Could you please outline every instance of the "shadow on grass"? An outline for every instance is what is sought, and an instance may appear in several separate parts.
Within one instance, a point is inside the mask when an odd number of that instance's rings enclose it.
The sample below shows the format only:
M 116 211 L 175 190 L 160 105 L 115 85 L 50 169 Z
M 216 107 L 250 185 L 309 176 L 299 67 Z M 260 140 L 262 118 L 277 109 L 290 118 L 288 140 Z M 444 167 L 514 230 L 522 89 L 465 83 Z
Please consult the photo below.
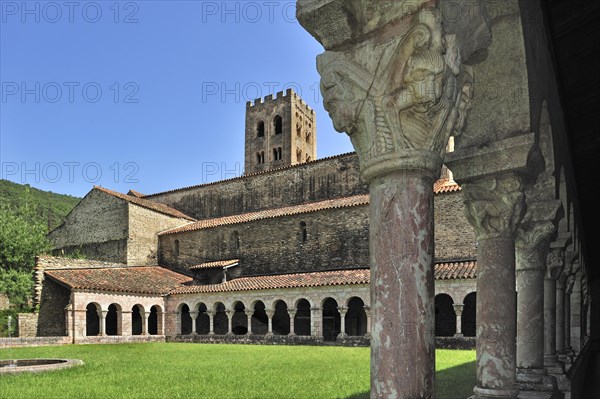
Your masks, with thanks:
M 474 361 L 455 366 L 441 371 L 436 372 L 435 393 L 435 399 L 465 399 L 473 395 L 473 388 L 476 384 L 476 362 Z M 369 399 L 369 392 L 367 391 L 347 397 L 346 399 Z

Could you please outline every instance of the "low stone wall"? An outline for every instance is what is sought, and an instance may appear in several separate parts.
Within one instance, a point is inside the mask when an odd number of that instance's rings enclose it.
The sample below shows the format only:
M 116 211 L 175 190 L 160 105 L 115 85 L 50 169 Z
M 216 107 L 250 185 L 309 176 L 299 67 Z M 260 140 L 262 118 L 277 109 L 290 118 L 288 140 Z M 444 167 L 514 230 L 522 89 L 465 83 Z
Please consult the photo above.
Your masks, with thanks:
M 77 338 L 74 343 L 77 344 L 109 344 L 132 343 L 157 342 L 165 342 L 165 336 L 159 335 L 149 335 L 147 336 L 137 335 L 135 336 L 89 336 Z
M 16 338 L 0 338 L 0 349 L 15 348 L 19 347 L 42 346 L 62 345 L 69 344 L 73 341 L 68 337 L 18 337 Z
M 18 316 L 18 336 L 23 338 L 32 337 L 36 337 L 37 333 L 38 321 L 38 313 L 19 313 Z
M 470 350 L 475 349 L 476 345 L 476 337 L 436 337 L 436 349 L 449 349 Z
M 363 337 L 350 337 L 333 341 L 324 341 L 322 337 L 304 336 L 270 335 L 272 336 L 258 335 L 195 335 L 192 334 L 188 335 L 167 336 L 166 342 L 210 343 L 252 344 L 255 345 L 302 345 L 325 346 L 369 347 L 370 339 Z

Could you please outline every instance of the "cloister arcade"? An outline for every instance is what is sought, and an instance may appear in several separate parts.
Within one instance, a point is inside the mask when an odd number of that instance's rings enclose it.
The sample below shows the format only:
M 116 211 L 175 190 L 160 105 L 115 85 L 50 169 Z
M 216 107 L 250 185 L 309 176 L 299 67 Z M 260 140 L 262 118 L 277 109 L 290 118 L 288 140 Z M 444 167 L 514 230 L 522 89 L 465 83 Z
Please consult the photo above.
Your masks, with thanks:
M 167 318 L 174 322 L 173 329 L 167 334 L 179 336 L 183 335 L 276 336 L 292 336 L 311 337 L 328 341 L 335 341 L 339 338 L 356 337 L 366 337 L 370 333 L 369 292 L 366 286 L 354 287 L 342 286 L 326 292 L 322 289 L 308 290 L 303 288 L 302 293 L 294 289 L 280 290 L 276 292 L 238 292 L 227 295 L 199 295 L 188 298 L 174 296 L 170 298 L 169 303 L 173 310 L 168 313 Z
M 364 284 L 227 292 L 170 295 L 166 297 L 143 298 L 127 295 L 94 294 L 92 299 L 91 293 L 75 293 L 76 302 L 75 311 L 70 306 L 67 310 L 67 320 L 70 335 L 74 334 L 75 341 L 86 341 L 121 340 L 153 338 L 196 336 L 216 337 L 221 336 L 237 337 L 252 336 L 256 339 L 261 336 L 298 337 L 302 340 L 334 342 L 340 339 L 369 338 L 371 330 L 369 286 Z M 436 295 L 436 336 L 470 337 L 475 335 L 475 302 L 474 281 L 441 281 L 445 288 Z

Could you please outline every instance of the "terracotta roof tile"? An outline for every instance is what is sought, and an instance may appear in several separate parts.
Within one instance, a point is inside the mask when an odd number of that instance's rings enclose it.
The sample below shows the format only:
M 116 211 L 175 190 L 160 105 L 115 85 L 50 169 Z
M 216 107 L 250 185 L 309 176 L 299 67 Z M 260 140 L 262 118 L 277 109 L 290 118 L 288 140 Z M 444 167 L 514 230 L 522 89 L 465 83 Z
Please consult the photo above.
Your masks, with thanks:
M 225 292 L 287 288 L 294 288 L 341 285 L 370 284 L 370 269 L 349 269 L 347 270 L 277 275 L 242 277 L 219 284 L 205 285 L 188 285 L 179 287 L 173 290 L 170 294 Z M 467 262 L 441 263 L 435 264 L 435 280 L 454 279 L 467 279 L 476 277 L 476 261 Z
M 434 275 L 436 280 L 459 279 L 463 279 L 476 278 L 477 270 L 477 261 L 468 261 L 466 262 L 461 262 L 439 263 L 435 264 L 435 273 Z
M 370 269 L 351 269 L 347 270 L 306 273 L 301 273 L 278 275 L 262 276 L 242 277 L 219 284 L 207 285 L 190 285 L 177 288 L 170 293 L 172 294 L 199 293 L 242 291 L 283 288 L 293 288 L 343 285 L 368 284 L 370 279 Z
M 197 265 L 192 266 L 191 265 L 190 270 L 204 269 L 216 268 L 220 268 L 234 265 L 238 263 L 239 263 L 239 259 L 233 259 L 231 260 L 223 260 L 219 261 L 207 262 Z
M 258 220 L 318 211 L 328 209 L 349 207 L 369 204 L 369 194 L 363 194 L 349 197 L 345 197 L 322 201 L 286 207 L 270 209 L 248 213 L 201 220 L 187 225 L 162 232 L 158 235 L 165 235 L 198 230 L 220 226 L 242 223 Z
M 446 178 L 445 178 L 437 180 L 434 184 L 434 188 L 433 189 L 435 194 L 437 194 L 453 192 L 461 191 L 461 187 L 453 180 L 450 180 Z
M 120 292 L 161 295 L 166 294 L 182 284 L 191 282 L 192 278 L 158 266 L 145 266 L 135 267 L 129 266 L 117 268 L 101 268 L 59 269 L 46 270 L 45 275 L 73 289 L 81 289 L 99 291 Z
M 139 206 L 170 216 L 178 218 L 186 219 L 192 221 L 197 220 L 177 210 L 166 205 L 141 198 L 135 196 L 129 195 L 124 194 L 98 186 L 94 186 L 94 189 L 98 190 L 110 195 L 124 200 Z
M 141 198 L 145 196 L 145 195 L 135 190 L 131 189 L 130 189 L 127 194 L 128 195 L 133 196 L 139 198 Z

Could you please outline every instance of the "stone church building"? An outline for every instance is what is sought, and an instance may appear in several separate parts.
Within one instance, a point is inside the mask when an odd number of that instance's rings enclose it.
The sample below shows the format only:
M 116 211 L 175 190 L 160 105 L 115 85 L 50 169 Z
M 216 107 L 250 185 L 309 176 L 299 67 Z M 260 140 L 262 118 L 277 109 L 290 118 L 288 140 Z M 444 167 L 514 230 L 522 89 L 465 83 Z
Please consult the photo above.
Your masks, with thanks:
M 352 153 L 316 160 L 317 132 L 315 114 L 296 93 L 290 90 L 246 104 L 245 174 L 241 177 L 149 195 L 131 191 L 126 194 L 95 186 L 68 215 L 64 223 L 48 234 L 56 255 L 83 254 L 86 260 L 40 256 L 37 263 L 39 313 L 37 335 L 59 335 L 72 337 L 73 342 L 106 342 L 159 339 L 204 341 L 368 344 L 370 331 L 369 198 L 367 187 L 361 180 L 357 155 Z M 435 184 L 436 230 L 436 330 L 440 337 L 475 337 L 476 238 L 465 218 L 461 190 L 447 169 Z

